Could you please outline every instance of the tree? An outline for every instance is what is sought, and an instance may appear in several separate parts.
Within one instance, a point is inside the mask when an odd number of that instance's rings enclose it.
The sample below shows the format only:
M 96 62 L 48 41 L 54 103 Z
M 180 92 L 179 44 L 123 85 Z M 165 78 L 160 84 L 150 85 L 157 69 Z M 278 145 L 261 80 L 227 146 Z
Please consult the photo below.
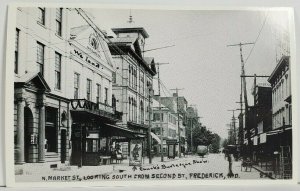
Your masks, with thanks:
M 221 139 L 219 135 L 215 133 L 213 135 L 212 142 L 210 146 L 210 152 L 214 153 L 218 153 L 220 149 L 220 141 Z

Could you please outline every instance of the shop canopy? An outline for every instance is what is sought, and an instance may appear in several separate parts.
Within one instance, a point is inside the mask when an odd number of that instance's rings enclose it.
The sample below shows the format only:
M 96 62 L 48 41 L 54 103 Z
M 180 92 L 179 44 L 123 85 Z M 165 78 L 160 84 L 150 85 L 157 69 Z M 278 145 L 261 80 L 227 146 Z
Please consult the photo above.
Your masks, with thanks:
M 152 138 L 153 138 L 159 143 L 157 144 L 161 144 L 161 140 L 160 139 L 157 135 L 152 132 L 151 133 Z
M 119 126 L 111 124 L 107 124 L 107 122 L 105 125 L 101 126 L 101 131 L 100 136 L 103 137 L 111 137 L 115 136 L 120 137 L 124 137 L 132 139 L 141 138 L 141 136 L 146 136 L 142 133 L 136 132 L 132 130 Z

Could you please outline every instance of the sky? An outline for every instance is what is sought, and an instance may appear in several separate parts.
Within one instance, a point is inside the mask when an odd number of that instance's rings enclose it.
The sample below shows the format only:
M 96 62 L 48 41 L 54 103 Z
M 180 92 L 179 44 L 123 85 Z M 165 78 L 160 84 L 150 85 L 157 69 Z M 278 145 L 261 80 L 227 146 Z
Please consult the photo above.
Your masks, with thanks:
M 278 42 L 283 42 L 288 40 L 282 38 L 283 34 L 288 34 L 289 30 L 289 21 L 287 11 L 269 10 L 252 11 L 224 10 L 140 10 L 132 9 L 131 13 L 134 21 L 133 25 L 145 28 L 149 35 L 146 41 L 145 50 L 167 46 L 172 46 L 172 47 L 146 52 L 144 56 L 154 57 L 156 62 L 161 63 L 169 63 L 160 67 L 160 77 L 164 87 L 162 89 L 162 96 L 170 96 L 174 92 L 169 89 L 178 88 L 184 88 L 179 92 L 179 96 L 184 96 L 187 100 L 189 105 L 196 105 L 199 114 L 201 123 L 214 132 L 218 134 L 223 138 L 227 137 L 227 124 L 231 123 L 232 113 L 227 110 L 238 109 L 239 105 L 240 85 L 241 64 L 239 47 L 226 47 L 230 44 L 236 44 L 242 42 L 256 42 L 255 45 L 248 45 L 243 47 L 243 52 L 244 60 L 247 60 L 245 64 L 245 73 L 251 75 L 255 74 L 260 75 L 270 75 L 277 64 L 275 56 L 279 57 L 278 53 Z M 102 30 L 106 30 L 109 35 L 114 35 L 110 29 L 126 25 L 131 10 L 123 9 L 106 10 L 104 9 L 84 9 L 93 17 L 94 21 Z M 253 97 L 251 94 L 251 89 L 253 85 L 253 79 L 247 79 L 247 86 L 249 105 L 253 104 Z M 267 79 L 257 79 L 258 83 L 265 83 Z M 240 111 L 236 111 L 235 113 L 236 117 Z M 154 80 L 155 85 L 158 82 Z

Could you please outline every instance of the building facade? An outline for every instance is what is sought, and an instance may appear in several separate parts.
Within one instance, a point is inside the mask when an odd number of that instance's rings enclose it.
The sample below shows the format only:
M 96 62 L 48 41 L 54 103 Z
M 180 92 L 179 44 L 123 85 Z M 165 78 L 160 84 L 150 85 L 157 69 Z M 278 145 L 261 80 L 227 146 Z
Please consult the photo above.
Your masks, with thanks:
M 117 103 L 112 94 L 112 82 L 115 69 L 105 36 L 93 23 L 86 23 L 85 12 L 78 9 L 50 8 L 18 8 L 17 17 L 15 56 L 15 102 L 14 106 L 15 126 L 15 164 L 32 163 L 48 163 L 52 164 L 69 163 L 73 165 L 99 165 L 99 156 L 102 147 L 102 154 L 110 154 L 109 147 L 113 136 L 131 137 L 132 133 L 116 126 L 116 122 L 121 120 L 122 114 L 116 110 Z M 69 22 L 76 20 L 75 26 Z M 86 24 L 78 27 L 79 23 Z
M 15 162 L 16 164 L 59 161 L 63 163 L 69 160 L 70 155 L 69 150 L 70 131 L 69 114 L 69 102 L 66 89 L 68 80 L 65 74 L 69 63 L 68 55 L 69 49 L 67 40 L 69 37 L 69 29 L 68 25 L 69 19 L 69 10 L 61 8 L 48 8 L 38 7 L 34 8 L 17 8 L 17 16 L 15 46 L 15 79 L 14 88 L 15 92 L 14 99 L 14 112 L 15 152 Z
M 155 63 L 153 58 L 144 57 L 143 52 L 145 44 L 145 39 L 149 37 L 149 35 L 143 27 L 134 27 L 131 22 L 127 27 L 113 28 L 112 30 L 116 36 L 115 38 L 110 38 L 109 48 L 114 62 L 116 66 L 116 70 L 113 79 L 113 94 L 118 104 L 117 106 L 117 110 L 123 113 L 122 121 L 117 124 L 120 126 L 131 130 L 140 133 L 140 137 L 143 139 L 144 147 L 144 152 L 146 149 L 146 138 L 149 125 L 149 117 L 152 106 L 152 100 L 151 96 L 153 80 L 153 76 L 156 74 Z M 122 142 L 124 155 L 126 155 L 128 149 L 127 142 Z

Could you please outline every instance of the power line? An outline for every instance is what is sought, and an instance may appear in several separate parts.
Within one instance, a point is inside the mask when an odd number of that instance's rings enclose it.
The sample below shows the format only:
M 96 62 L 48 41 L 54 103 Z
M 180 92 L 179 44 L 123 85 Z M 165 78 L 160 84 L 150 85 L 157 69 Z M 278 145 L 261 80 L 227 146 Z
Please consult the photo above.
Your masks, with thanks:
M 245 65 L 246 64 L 249 58 L 252 53 L 257 41 L 258 41 L 258 40 L 265 25 L 269 12 L 270 11 L 267 11 L 264 21 L 256 38 L 254 42 L 254 44 L 251 49 L 250 52 L 245 61 Z

